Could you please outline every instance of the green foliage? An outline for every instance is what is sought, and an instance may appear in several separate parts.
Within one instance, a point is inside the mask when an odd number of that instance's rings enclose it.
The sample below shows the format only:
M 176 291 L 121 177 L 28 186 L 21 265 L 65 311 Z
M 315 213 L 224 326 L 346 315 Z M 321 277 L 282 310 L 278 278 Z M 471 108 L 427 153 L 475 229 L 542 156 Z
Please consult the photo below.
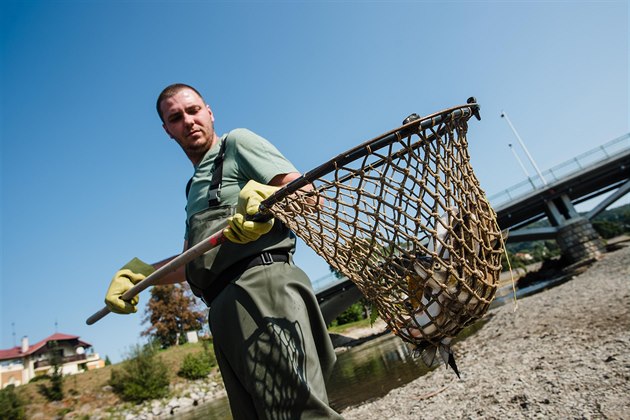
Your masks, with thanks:
M 24 401 L 15 393 L 15 385 L 10 385 L 0 390 L 0 414 L 1 412 L 0 418 L 8 420 L 18 420 L 25 419 Z
M 365 313 L 364 306 L 362 301 L 358 301 L 349 307 L 343 312 L 333 321 L 332 325 L 342 325 L 361 320 L 366 318 Z
M 61 363 L 62 365 L 62 349 L 60 349 L 57 342 L 52 341 L 47 344 L 50 348 L 48 355 L 49 360 L 53 368 L 53 372 L 50 376 L 50 384 L 38 384 L 38 392 L 42 395 L 49 401 L 60 401 L 64 398 L 63 387 L 63 377 Z
M 627 226 L 622 221 L 597 220 L 592 222 L 593 227 L 597 232 L 603 239 L 610 239 L 623 234 L 628 231 Z
M 517 268 L 524 268 L 525 264 L 522 260 L 515 258 L 514 253 L 508 250 L 507 253 L 508 258 L 506 259 L 504 255 L 501 260 L 502 267 L 502 271 L 506 271 L 510 269 L 510 268 L 513 270 Z M 508 260 L 509 258 L 509 262 L 508 264 Z
M 369 320 L 370 318 L 370 326 L 374 326 L 374 324 L 379 316 L 378 311 L 376 307 L 373 303 L 370 303 Z
M 111 361 L 108 356 L 106 356 L 105 361 L 105 366 L 108 366 L 112 364 Z
M 341 272 L 337 270 L 331 265 L 329 265 L 329 269 L 332 274 L 333 274 L 335 278 L 340 279 L 344 277 L 344 276 Z
M 184 378 L 193 380 L 207 377 L 210 373 L 215 365 L 214 358 L 211 358 L 207 352 L 199 352 L 186 355 L 179 370 L 178 375 Z
M 151 345 L 145 346 L 137 346 L 132 349 L 131 358 L 125 361 L 120 368 L 112 370 L 109 383 L 112 387 L 114 392 L 120 396 L 123 400 L 137 402 L 164 397 L 168 395 L 169 380 L 167 367 L 162 360 L 157 357 L 156 350 Z
M 623 227 L 624 232 L 630 232 L 630 204 L 625 205 L 606 210 L 595 217 L 594 222 L 608 222 L 620 225 Z

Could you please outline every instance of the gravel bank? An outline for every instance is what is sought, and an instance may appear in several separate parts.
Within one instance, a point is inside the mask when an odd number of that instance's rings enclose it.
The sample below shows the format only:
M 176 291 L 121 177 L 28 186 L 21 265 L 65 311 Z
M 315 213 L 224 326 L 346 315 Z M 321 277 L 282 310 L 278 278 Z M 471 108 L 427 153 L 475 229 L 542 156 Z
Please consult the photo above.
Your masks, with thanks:
M 463 379 L 458 380 L 451 370 L 439 368 L 377 400 L 347 409 L 341 414 L 347 419 L 393 419 L 558 418 L 595 418 L 630 419 L 630 246 L 607 254 L 586 271 L 568 282 L 547 291 L 519 300 L 517 310 L 511 303 L 488 313 L 489 321 L 477 334 L 455 345 L 454 352 Z

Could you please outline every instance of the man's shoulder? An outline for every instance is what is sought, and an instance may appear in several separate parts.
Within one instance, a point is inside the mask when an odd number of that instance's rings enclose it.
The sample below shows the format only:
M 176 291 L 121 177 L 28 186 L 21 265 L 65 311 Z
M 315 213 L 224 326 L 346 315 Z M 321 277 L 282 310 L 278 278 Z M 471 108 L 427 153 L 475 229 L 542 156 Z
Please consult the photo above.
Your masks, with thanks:
M 266 148 L 268 147 L 269 141 L 263 137 L 246 128 L 237 128 L 228 132 L 226 138 L 228 141 L 228 148 L 230 144 L 237 149 L 256 150 L 261 147 Z
M 252 131 L 246 128 L 235 128 L 228 132 L 227 137 L 236 141 L 237 141 L 250 138 L 261 138 L 261 137 Z

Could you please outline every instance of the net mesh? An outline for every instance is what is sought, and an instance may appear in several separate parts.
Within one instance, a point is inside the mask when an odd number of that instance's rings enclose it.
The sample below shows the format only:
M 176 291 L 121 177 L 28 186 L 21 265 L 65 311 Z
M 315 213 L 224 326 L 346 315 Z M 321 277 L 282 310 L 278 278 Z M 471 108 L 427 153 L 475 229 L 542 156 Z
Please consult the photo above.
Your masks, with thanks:
M 272 213 L 289 227 L 311 248 L 321 256 L 335 269 L 352 280 L 395 334 L 410 343 L 420 346 L 452 337 L 486 312 L 496 292 L 503 244 L 495 216 L 474 174 L 467 148 L 467 127 L 472 111 L 453 112 L 454 108 L 437 118 L 427 117 L 420 120 L 410 135 L 398 136 L 386 145 L 379 144 L 380 137 L 365 144 L 360 158 L 341 164 L 331 161 L 332 169 L 326 174 L 311 180 L 313 192 L 292 194 L 271 206 Z

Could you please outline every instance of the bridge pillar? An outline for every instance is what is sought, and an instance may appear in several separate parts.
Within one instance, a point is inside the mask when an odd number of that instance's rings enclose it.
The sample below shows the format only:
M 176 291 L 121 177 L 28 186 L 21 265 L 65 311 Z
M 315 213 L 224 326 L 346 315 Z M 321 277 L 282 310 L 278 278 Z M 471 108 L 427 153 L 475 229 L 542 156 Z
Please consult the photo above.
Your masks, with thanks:
M 553 199 L 546 201 L 546 208 L 548 217 L 552 225 L 557 227 L 556 240 L 564 256 L 573 263 L 593 258 L 598 258 L 605 253 L 605 246 L 603 240 L 593 227 L 589 219 L 580 215 L 573 205 L 571 200 L 566 193 L 560 195 Z
M 593 227 L 589 220 L 583 217 L 577 217 L 569 220 L 564 225 L 559 227 L 558 233 L 556 239 L 563 255 L 567 257 L 572 263 L 574 263 L 593 258 L 598 258 L 605 253 L 605 246 L 603 240 Z

